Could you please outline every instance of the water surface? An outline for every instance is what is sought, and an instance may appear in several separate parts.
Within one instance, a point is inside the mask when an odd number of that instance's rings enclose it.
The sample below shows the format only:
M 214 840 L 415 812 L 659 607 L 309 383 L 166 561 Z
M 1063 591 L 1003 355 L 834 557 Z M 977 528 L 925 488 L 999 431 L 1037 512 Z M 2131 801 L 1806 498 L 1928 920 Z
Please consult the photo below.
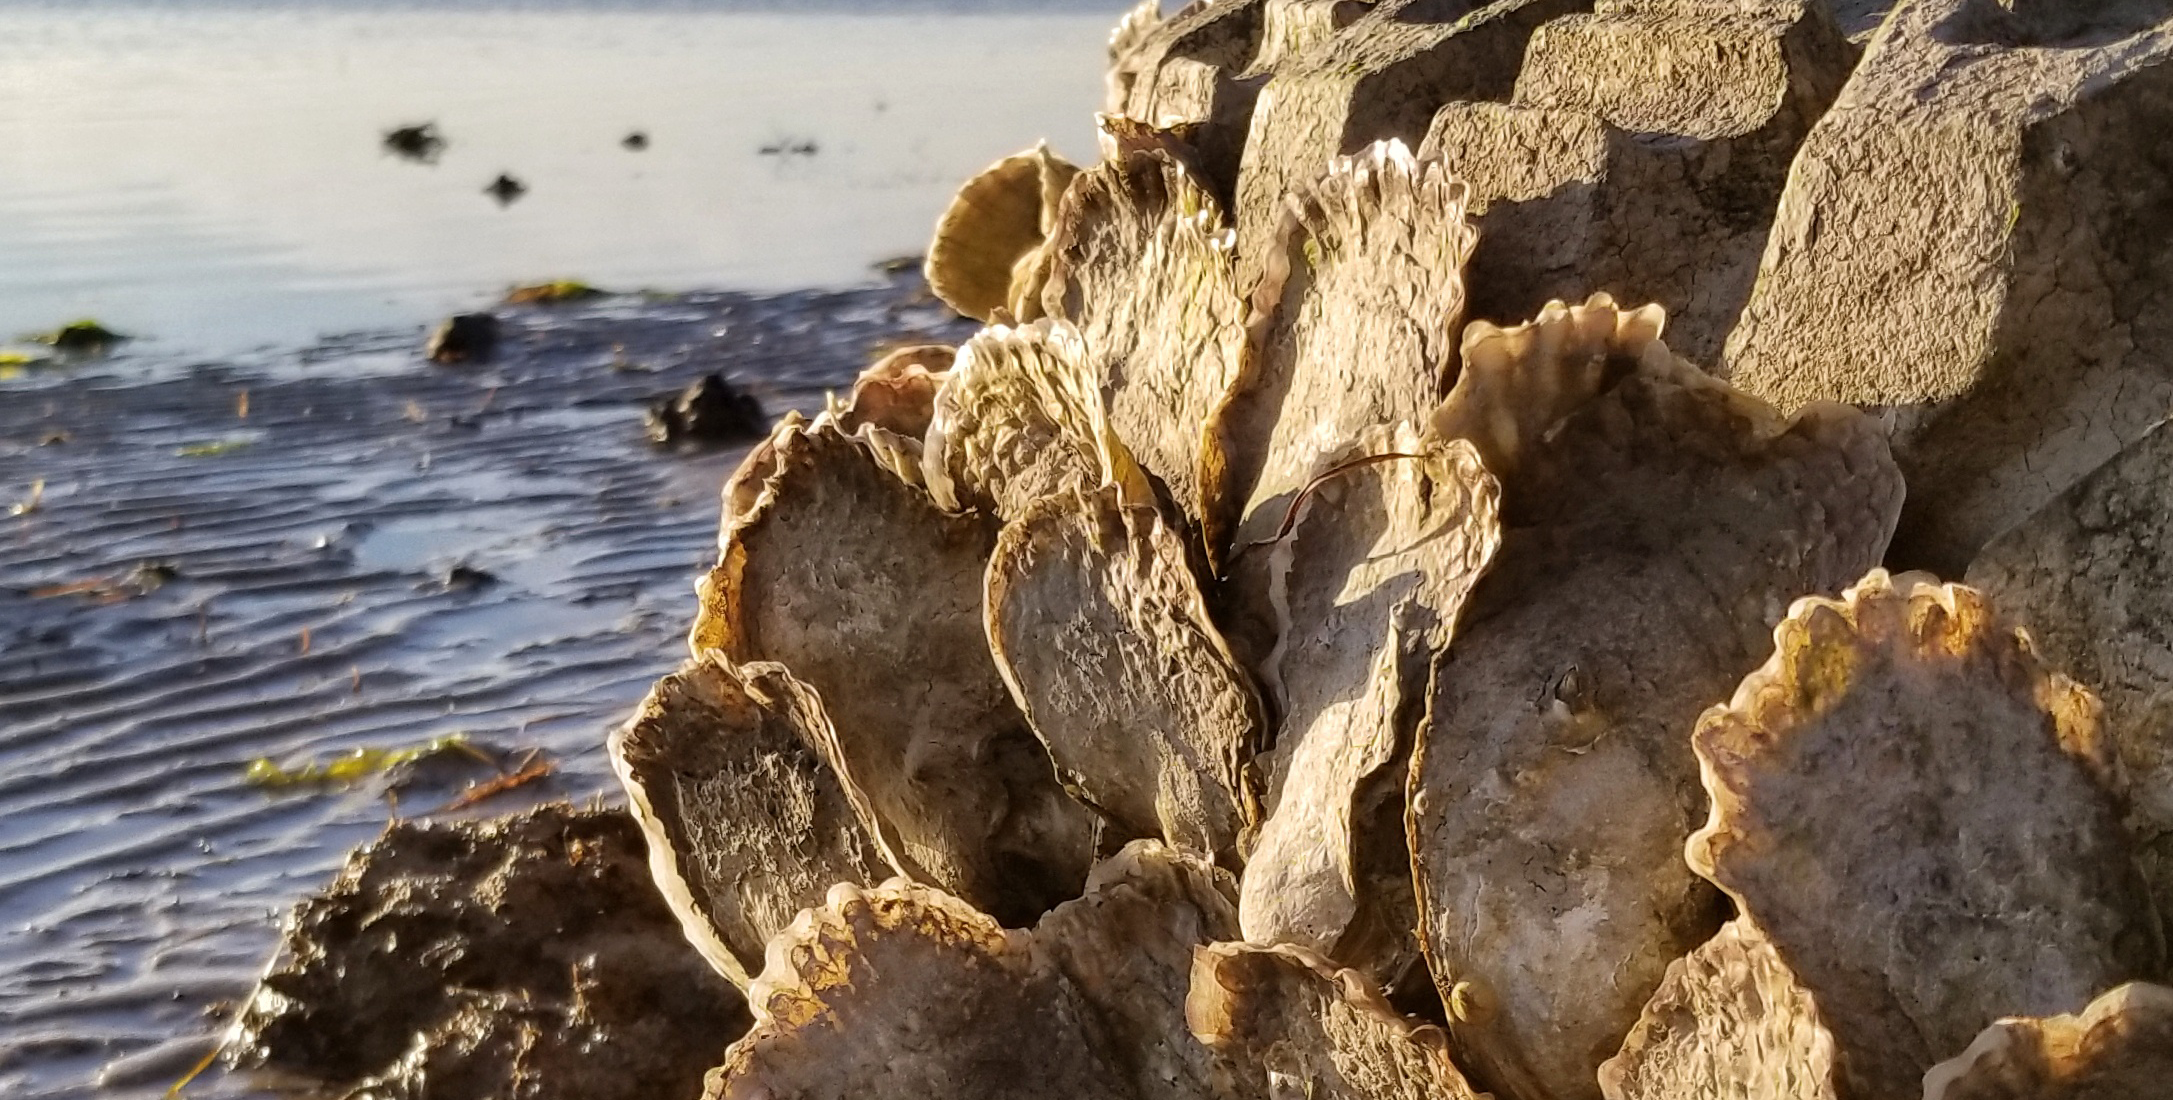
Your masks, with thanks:
M 510 283 L 566 276 L 614 287 L 785 289 L 862 282 L 872 261 L 920 250 L 945 200 L 970 171 L 1045 137 L 1074 158 L 1092 154 L 1091 111 L 1099 102 L 1103 43 L 1120 2 L 1018 2 L 955 8 L 895 1 L 767 7 L 718 2 L 390 3 L 385 0 L 292 0 L 282 3 L 0 0 L 0 340 L 88 315 L 177 349 L 225 351 L 421 320 L 486 299 Z M 433 166 L 402 160 L 379 145 L 385 129 L 433 120 L 451 143 Z M 530 186 L 525 197 L 501 209 L 482 189 L 504 171 Z M 620 145 L 636 129 L 651 140 L 640 153 Z

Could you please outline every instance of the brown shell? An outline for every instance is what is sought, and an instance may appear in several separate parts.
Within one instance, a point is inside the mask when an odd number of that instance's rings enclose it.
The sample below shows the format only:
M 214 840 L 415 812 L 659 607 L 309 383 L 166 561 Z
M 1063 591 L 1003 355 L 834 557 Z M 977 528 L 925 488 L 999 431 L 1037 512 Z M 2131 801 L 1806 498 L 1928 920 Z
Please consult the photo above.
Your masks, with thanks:
M 874 815 L 864 795 L 833 767 L 835 735 L 815 693 L 774 662 L 735 667 L 713 651 L 659 681 L 631 720 L 609 738 L 611 759 L 647 840 L 652 875 L 693 944 L 718 971 L 744 989 L 761 967 L 764 945 L 803 909 L 819 902 L 839 882 L 872 884 L 897 874 L 868 825 Z
M 1092 1009 L 1063 976 L 1034 958 L 1028 932 L 1006 932 L 995 920 L 938 891 L 897 880 L 872 890 L 839 885 L 823 907 L 808 910 L 770 944 L 767 966 L 748 992 L 755 1027 L 726 1051 L 723 1064 L 711 1074 L 704 1100 L 833 1100 L 840 1097 L 941 1097 L 972 1100 L 1041 1096 L 1133 1100 L 1128 1077 L 1095 1035 Z
M 1850 1090 L 1875 1097 L 1909 1093 L 1938 1058 L 1965 1046 L 1998 1017 L 2080 1011 L 2101 989 L 2162 971 L 2163 946 L 2108 783 L 2113 762 L 2089 692 L 2041 666 L 2023 636 L 1973 590 L 1879 570 L 1837 599 L 1801 599 L 1774 633 L 1776 651 L 1733 695 L 1700 718 L 1693 741 L 1712 803 L 1710 819 L 1686 846 L 1690 864 L 1728 891 L 1818 1001 L 1838 1042 Z
M 1037 252 L 1048 231 L 1058 201 L 1079 169 L 1042 145 L 997 161 L 966 182 L 939 220 L 923 267 L 931 291 L 961 314 L 987 323 L 1015 315 L 1018 301 L 1039 302 L 1039 286 L 1035 279 Z
M 1209 551 L 1266 537 L 1281 519 L 1292 497 L 1367 427 L 1423 419 L 1444 398 L 1456 376 L 1457 341 L 1465 302 L 1463 270 L 1477 239 L 1466 213 L 1466 190 L 1434 159 L 1418 160 L 1397 140 L 1331 162 L 1325 176 L 1292 203 L 1260 285 L 1252 293 L 1250 349 L 1229 394 L 1210 420 L 1204 463 Z
M 1195 851 L 1234 860 L 1239 834 L 1253 822 L 1244 771 L 1262 731 L 1261 709 L 1248 673 L 1239 666 L 1208 615 L 1181 538 L 1151 506 L 1125 504 L 1113 487 L 1082 495 L 1062 493 L 1040 499 L 1003 530 L 987 570 L 987 640 L 1008 685 L 1073 792 L 1113 820 L 1125 836 L 1159 836 Z
M 1691 1100 L 1726 1097 L 1742 1100 L 1841 1100 L 1834 1043 L 1809 992 L 1803 989 L 1755 925 L 1742 917 L 1728 923 L 1710 941 L 1668 967 L 1665 978 L 1617 1055 L 1600 1066 L 1599 1083 L 1607 1100 Z
M 1467 604 L 1449 655 L 1439 664 L 1411 775 L 1410 832 L 1424 944 L 1442 995 L 1495 1006 L 1488 1018 L 1451 1021 L 1468 1068 L 1493 1091 L 1520 1100 L 1597 1098 L 1596 1066 L 1617 1051 L 1670 964 L 1715 934 L 1726 915 L 1718 894 L 1683 866 L 1680 845 L 1701 820 L 1706 804 L 1686 735 L 1696 716 L 1770 653 L 1770 626 L 1799 594 L 1837 591 L 1879 560 L 1897 518 L 1903 486 L 1878 425 L 1855 411 L 1826 405 L 1790 421 L 1666 353 L 1641 310 L 1624 317 L 1601 299 L 1577 310 L 1550 306 L 1536 322 L 1485 339 L 1511 351 L 1498 365 L 1480 357 L 1455 421 L 1472 425 L 1503 467 L 1503 546 Z
M 1050 494 L 1088 492 L 1107 484 L 1124 486 L 1130 500 L 1148 501 L 1152 495 L 1130 454 L 1112 431 L 1086 348 L 1077 330 L 1065 322 L 1046 319 L 1024 327 L 991 326 L 967 342 L 938 392 L 923 449 L 924 482 L 938 504 L 950 511 L 972 510 L 1007 519 L 1021 515 L 1032 502 Z
M 825 421 L 781 424 L 768 445 L 768 475 L 745 508 L 727 517 L 724 554 L 700 587 L 701 605 L 692 635 L 697 650 L 718 649 L 733 663 L 776 660 L 820 694 L 836 731 L 839 755 L 874 805 L 881 839 L 902 869 L 915 880 L 945 887 L 1004 918 L 1025 921 L 1076 891 L 1091 861 L 1097 819 L 1062 791 L 1044 751 L 1015 707 L 987 651 L 981 612 L 983 572 L 998 529 L 991 518 L 945 513 L 921 490 L 901 480 L 863 443 Z
M 2173 988 L 2130 982 L 2099 997 L 2078 1015 L 2000 1020 L 1981 1034 L 1963 1054 L 1933 1067 L 1924 1078 L 1923 1100 L 2133 1100 L 2166 1095 L 2173 1087 Z
M 1406 425 L 1364 434 L 1341 471 L 1312 487 L 1298 500 L 1288 535 L 1265 549 L 1277 630 L 1262 672 L 1284 715 L 1270 765 L 1274 789 L 1242 884 L 1241 917 L 1248 941 L 1305 945 L 1388 984 L 1417 958 L 1401 790 L 1434 656 L 1449 643 L 1460 609 L 1500 544 L 1499 488 L 1467 443 L 1426 444 Z
M 1199 470 L 1206 421 L 1237 375 L 1245 339 L 1245 304 L 1236 286 L 1232 233 L 1220 205 L 1198 177 L 1173 155 L 1157 151 L 1125 154 L 1084 171 L 1066 195 L 1046 247 L 1050 267 L 1042 304 L 1047 315 L 1075 324 L 1084 342 L 1092 376 L 1103 392 L 1111 425 L 1145 469 L 1159 479 L 1189 526 L 1197 530 L 1204 505 Z
M 1239 1064 L 1199 1042 L 1187 1028 L 1185 1012 L 1195 951 L 1236 935 L 1235 886 L 1229 875 L 1200 858 L 1152 841 L 1136 841 L 1094 869 L 1083 897 L 1055 908 L 1035 927 L 1033 948 L 1037 956 L 1065 975 L 1097 1013 L 1105 1034 L 1129 1069 L 1140 1100 L 1264 1100 Z
M 948 345 L 933 344 L 898 347 L 862 372 L 856 379 L 845 404 L 833 412 L 840 430 L 851 435 L 865 426 L 873 426 L 916 441 L 924 437 L 933 415 L 935 395 L 956 358 L 957 349 Z
M 1303 1096 L 1314 1100 L 1484 1100 L 1469 1085 L 1450 1056 L 1446 1036 L 1436 1028 L 1415 1023 L 1398 1014 L 1364 977 L 1301 947 L 1218 943 L 1195 952 L 1186 1016 L 1194 1035 L 1246 1069 L 1252 1089 L 1263 1096 Z

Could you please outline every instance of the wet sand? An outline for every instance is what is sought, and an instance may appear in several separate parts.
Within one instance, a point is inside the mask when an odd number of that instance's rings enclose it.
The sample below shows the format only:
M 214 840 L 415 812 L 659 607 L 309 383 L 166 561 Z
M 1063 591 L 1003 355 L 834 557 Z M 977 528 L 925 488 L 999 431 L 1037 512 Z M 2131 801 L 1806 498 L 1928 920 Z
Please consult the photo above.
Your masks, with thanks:
M 407 746 L 453 732 L 509 749 L 541 748 L 560 768 L 551 780 L 465 812 L 496 813 L 545 797 L 614 797 L 603 736 L 682 654 L 693 579 L 714 557 L 718 485 L 742 452 L 665 453 L 643 439 L 643 404 L 714 369 L 757 392 L 771 411 L 819 407 L 824 388 L 844 385 L 880 344 L 916 334 L 955 342 L 968 330 L 905 281 L 844 291 L 761 297 L 716 293 L 512 310 L 499 360 L 482 368 L 425 364 L 418 330 L 363 334 L 241 359 L 186 363 L 138 354 L 11 378 L 0 401 L 0 821 L 0 1094 L 25 1097 L 158 1096 L 190 1066 L 263 964 L 284 912 L 392 815 L 430 814 L 485 770 L 409 786 L 389 801 L 383 779 L 319 790 L 264 791 L 243 778 L 251 759 L 320 760 L 356 746 Z M 139 595 L 128 579 L 146 561 L 169 565 L 172 579 Z M 188 1096 L 252 1096 L 251 1081 L 203 1079 Z M 447 585 L 455 564 L 487 571 L 494 583 Z M 34 512 L 6 515 L 39 478 L 46 488 Z

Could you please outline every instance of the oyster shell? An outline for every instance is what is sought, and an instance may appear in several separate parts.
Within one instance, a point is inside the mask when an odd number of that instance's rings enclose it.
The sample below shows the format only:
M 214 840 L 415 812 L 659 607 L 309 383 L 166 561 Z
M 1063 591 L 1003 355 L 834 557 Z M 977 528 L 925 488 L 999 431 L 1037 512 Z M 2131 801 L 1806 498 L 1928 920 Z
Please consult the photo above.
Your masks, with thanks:
M 1252 301 L 1251 347 L 1237 379 L 1210 422 L 1203 462 L 1209 550 L 1266 537 L 1282 518 L 1292 497 L 1364 430 L 1378 425 L 1421 421 L 1448 393 L 1457 373 L 1457 336 L 1465 300 L 1462 273 L 1477 238 L 1466 216 L 1464 187 L 1450 178 L 1437 159 L 1417 159 L 1397 140 L 1331 161 L 1324 177 L 1291 203 Z
M 1081 173 L 1066 196 L 1046 246 L 1049 268 L 1042 304 L 1046 314 L 1075 324 L 1084 342 L 1092 377 L 1102 390 L 1111 426 L 1145 469 L 1161 481 L 1189 526 L 1198 529 L 1204 504 L 1199 472 L 1206 421 L 1236 376 L 1245 341 L 1245 304 L 1236 287 L 1232 234 L 1220 204 L 1184 162 L 1165 151 L 1141 151 L 1120 155 Z
M 2109 784 L 2114 759 L 2098 728 L 2098 703 L 2086 690 L 2039 664 L 2023 634 L 2004 622 L 1975 590 L 1877 570 L 1839 599 L 1805 598 L 1775 631 L 1775 655 L 1697 722 L 1694 744 L 1712 804 L 1710 820 L 1687 843 L 1689 863 L 1728 891 L 1818 1002 L 1837 1040 L 1850 1091 L 1869 1096 L 1909 1095 L 1938 1057 L 1965 1046 L 1998 1017 L 2080 1011 L 2100 989 L 2161 972 L 2163 944 Z
M 1419 1025 L 1398 1014 L 1362 976 L 1301 947 L 1219 943 L 1196 951 L 1186 1017 L 1197 1038 L 1246 1069 L 1252 1089 L 1261 1096 L 1303 1096 L 1314 1100 L 1482 1100 L 1451 1060 L 1446 1036 L 1437 1028 Z
M 1608 1100 L 1840 1100 L 1833 1037 L 1821 1020 L 1815 1000 L 1797 981 L 1753 922 L 1737 917 L 1705 944 L 1669 966 L 1666 975 L 1620 1052 L 1599 1067 L 1599 1084 Z
M 1253 820 L 1244 773 L 1263 723 L 1250 675 L 1241 668 L 1209 618 L 1182 539 L 1152 506 L 1126 504 L 1114 487 L 1079 495 L 1061 493 L 1043 498 L 1004 528 L 987 570 L 986 633 L 999 670 L 1072 791 L 1110 818 L 1128 836 L 1161 836 L 1171 843 L 1234 860 L 1239 835 Z
M 1007 519 L 1021 515 L 1031 503 L 1050 494 L 1087 492 L 1106 484 L 1124 487 L 1130 500 L 1149 502 L 1153 493 L 1128 451 L 1111 430 L 1102 397 L 1079 332 L 1068 323 L 1047 319 L 1022 327 L 993 326 L 968 341 L 938 392 L 922 455 L 926 486 L 938 504 L 950 511 L 974 510 Z
M 744 989 L 761 966 L 764 945 L 803 909 L 820 902 L 833 884 L 882 882 L 897 873 L 864 822 L 874 818 L 865 796 L 834 768 L 835 734 L 816 694 L 774 662 L 735 667 L 711 652 L 659 681 L 631 720 L 609 738 L 611 759 L 647 840 L 651 873 L 691 943 L 718 971 Z
M 957 356 L 957 349 L 948 345 L 930 344 L 899 347 L 862 372 L 856 380 L 844 405 L 832 411 L 841 431 L 852 435 L 867 425 L 916 441 L 923 439 L 933 416 L 935 396 Z
M 788 419 L 750 459 L 766 475 L 727 518 L 722 559 L 700 585 L 701 607 L 692 633 L 695 650 L 717 649 L 735 663 L 777 660 L 821 695 L 837 735 L 838 754 L 876 811 L 878 837 L 908 877 L 956 892 L 1002 918 L 1023 922 L 1077 891 L 1094 853 L 1096 818 L 1060 789 L 1046 754 L 1013 704 L 988 652 L 981 624 L 982 575 L 998 529 L 990 517 L 949 514 L 825 418 L 810 424 Z
M 2078 1015 L 2000 1020 L 1981 1034 L 1963 1054 L 1933 1067 L 1925 1076 L 1923 1100 L 2133 1100 L 2163 1094 L 2173 1082 L 2173 988 L 2130 982 L 2099 997 Z
M 1295 503 L 1288 535 L 1267 548 L 1270 597 L 1278 628 L 1262 672 L 1284 715 L 1270 765 L 1274 789 L 1242 885 L 1240 909 L 1246 940 L 1302 945 L 1365 971 L 1377 982 L 1392 984 L 1417 956 L 1402 791 L 1412 739 L 1425 703 L 1429 666 L 1449 640 L 1460 609 L 1500 544 L 1499 488 L 1468 444 L 1428 442 L 1406 425 L 1365 433 L 1342 469 L 1305 491 Z
M 1040 298 L 1039 249 L 1051 225 L 1058 201 L 1079 169 L 1042 144 L 996 162 L 965 183 L 939 220 L 923 268 L 931 291 L 962 315 L 985 322 L 1034 320 L 1032 308 L 1021 314 L 1021 306 L 1036 307 Z
M 768 964 L 748 992 L 755 1027 L 727 1051 L 722 1065 L 710 1075 L 704 1100 L 824 1100 L 848 1096 L 939 1096 L 972 1100 L 1045 1096 L 1133 1100 L 1132 1082 L 1097 1037 L 1091 1007 L 1063 975 L 1033 956 L 1030 933 L 1005 931 L 995 920 L 938 891 L 899 880 L 874 889 L 836 886 L 825 906 L 805 912 L 769 945 Z
M 1702 709 L 1725 694 L 1770 651 L 1770 626 L 1798 594 L 1837 591 L 1879 560 L 1897 518 L 1903 487 L 1878 426 L 1852 409 L 1821 405 L 1790 421 L 1675 358 L 1657 338 L 1658 315 L 1596 299 L 1579 307 L 1550 304 L 1533 323 L 1507 330 L 1475 323 L 1465 337 L 1467 369 L 1436 423 L 1475 434 L 1503 475 L 1503 542 L 1490 571 L 1473 592 L 1436 679 L 1411 772 L 1410 831 L 1423 940 L 1445 1002 L 1490 1005 L 1493 1011 L 1451 1019 L 1466 1064 L 1489 1089 L 1519 1100 L 1597 1098 L 1595 1069 L 1618 1049 L 1671 964 L 1717 932 L 1726 914 L 1717 894 L 1683 865 L 1680 844 L 1702 820 L 1705 800 L 1685 735 Z

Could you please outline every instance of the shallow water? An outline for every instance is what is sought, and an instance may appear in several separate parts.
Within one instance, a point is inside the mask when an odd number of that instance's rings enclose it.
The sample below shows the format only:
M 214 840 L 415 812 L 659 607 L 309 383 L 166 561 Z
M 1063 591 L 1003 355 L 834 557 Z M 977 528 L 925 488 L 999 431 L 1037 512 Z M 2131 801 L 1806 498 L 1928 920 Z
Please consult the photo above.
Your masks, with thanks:
M 777 290 L 862 281 L 871 262 L 918 251 L 948 196 L 972 170 L 1045 137 L 1074 158 L 1091 155 L 1105 36 L 1122 0 L 1015 0 L 958 6 L 891 0 L 763 5 L 715 0 L 400 3 L 395 0 L 0 0 L 0 341 L 90 315 L 177 353 L 295 345 L 328 333 L 406 324 L 486 301 L 508 284 L 567 276 L 618 289 L 703 286 Z M 384 130 L 433 120 L 450 142 L 434 165 L 403 160 L 380 146 Z M 531 190 L 503 208 L 482 192 L 501 171 L 520 177 Z M 639 153 L 619 144 L 636 128 L 651 140 Z
M 552 780 L 468 811 L 498 813 L 539 797 L 618 798 L 602 744 L 652 682 L 683 657 L 695 576 L 715 557 L 718 485 L 744 449 L 684 453 L 655 450 L 642 437 L 643 403 L 715 369 L 749 384 L 772 410 L 820 407 L 822 389 L 843 384 L 888 339 L 958 340 L 970 331 L 909 284 L 761 298 L 717 293 L 509 312 L 510 348 L 486 369 L 426 365 L 406 334 L 347 339 L 245 363 L 201 362 L 146 383 L 134 358 L 17 378 L 0 407 L 0 486 L 44 479 L 38 508 L 12 517 L 0 499 L 0 1069 L 0 1096 L 154 1096 L 182 1075 L 248 988 L 276 940 L 278 919 L 391 816 L 440 813 L 466 782 L 493 774 L 478 764 L 392 790 L 381 778 L 321 789 L 265 791 L 244 779 L 256 756 L 294 765 L 360 747 L 405 747 L 455 732 L 511 753 L 539 749 L 559 767 Z M 170 566 L 170 580 L 142 593 L 128 578 L 145 561 Z M 245 1096 L 254 1083 L 213 1076 L 189 1095 Z M 456 564 L 487 572 L 481 585 L 447 583 Z M 225 440 L 238 447 L 181 459 L 180 449 Z
M 323 789 L 266 792 L 243 778 L 257 756 L 291 764 L 453 734 L 556 761 L 552 780 L 467 812 L 498 813 L 537 798 L 614 796 L 602 738 L 683 652 L 695 575 L 714 557 L 718 486 L 741 452 L 659 453 L 641 438 L 643 403 L 719 369 L 777 410 L 815 407 L 888 340 L 961 338 L 966 330 L 912 281 L 882 281 L 870 261 L 915 250 L 962 176 L 1045 135 L 1078 157 L 1090 153 L 1104 33 L 1120 2 L 987 4 L 972 12 L 878 2 L 763 9 L 735 3 L 0 0 L 0 340 L 89 314 L 142 337 L 110 360 L 0 371 L 0 1097 L 158 1096 L 193 1064 L 266 959 L 282 916 L 391 816 L 436 813 L 487 769 Z M 496 298 L 506 284 L 562 275 L 616 288 L 735 287 L 510 311 L 508 351 L 485 369 L 433 368 L 417 352 L 424 321 Z M 381 131 L 432 118 L 452 142 L 434 165 L 386 155 Z M 533 189 L 502 209 L 480 187 L 510 169 Z M 255 1096 L 260 1084 L 211 1074 L 189 1096 Z M 481 585 L 447 584 L 455 564 L 489 573 Z M 817 146 L 810 154 L 764 155 L 777 142 Z M 636 127 L 652 139 L 640 153 L 618 145 Z M 145 584 L 144 562 L 171 568 L 165 584 Z

